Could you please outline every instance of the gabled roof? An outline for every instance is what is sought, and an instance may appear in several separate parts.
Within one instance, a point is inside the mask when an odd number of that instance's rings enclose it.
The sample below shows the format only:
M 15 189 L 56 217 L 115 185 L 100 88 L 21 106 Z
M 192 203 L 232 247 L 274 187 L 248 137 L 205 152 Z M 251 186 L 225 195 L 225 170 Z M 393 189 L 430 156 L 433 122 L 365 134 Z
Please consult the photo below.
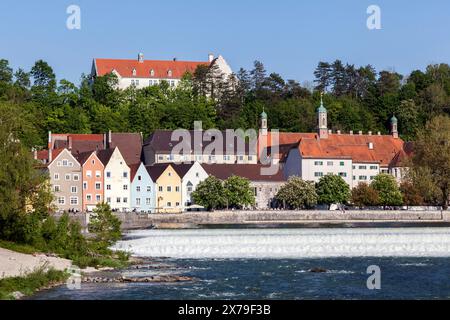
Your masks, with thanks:
M 135 164 L 129 165 L 130 169 L 130 181 L 133 181 L 139 168 L 141 165 L 141 163 L 139 163 Z
M 111 133 L 111 143 L 108 147 L 113 148 L 118 147 L 128 166 L 129 165 L 138 164 L 141 162 L 142 142 L 142 137 L 140 133 Z
M 52 161 L 47 165 L 49 166 L 54 163 L 57 158 L 65 151 L 67 151 L 68 155 L 73 158 L 73 159 L 79 163 L 77 159 L 70 153 L 70 151 L 64 148 L 59 148 L 61 149 L 56 149 L 52 150 Z
M 92 154 L 93 152 L 94 151 L 89 151 L 87 152 L 80 153 L 78 154 L 74 154 L 74 156 L 81 165 L 83 166 L 84 164 Z
M 210 66 L 210 63 L 206 61 L 190 61 L 156 60 L 145 60 L 141 63 L 136 59 L 102 59 L 96 58 L 94 62 L 96 68 L 97 76 L 103 76 L 115 70 L 121 77 L 132 78 L 167 78 L 180 79 L 187 72 L 194 73 L 195 69 L 200 65 Z M 172 73 L 171 77 L 168 73 L 169 69 Z M 133 70 L 135 70 L 135 75 L 133 75 Z M 153 70 L 153 75 L 151 75 L 151 70 Z
M 361 135 L 339 134 L 330 134 L 327 139 L 312 138 L 302 138 L 298 146 L 299 152 L 303 158 L 344 159 L 351 159 L 355 162 L 368 163 L 378 163 L 383 166 L 388 166 L 397 153 L 403 149 L 404 141 L 389 135 Z M 370 144 L 373 148 L 369 148 Z
M 222 180 L 224 180 L 233 175 L 242 177 L 252 181 L 280 182 L 286 181 L 283 172 L 279 166 L 277 173 L 273 175 L 262 175 L 262 169 L 269 167 L 259 164 L 202 164 L 202 166 L 207 173 L 216 177 Z
M 301 133 L 279 132 L 278 135 L 278 142 L 275 137 L 275 133 L 271 132 L 268 132 L 267 136 L 260 135 L 258 140 L 259 146 L 259 150 L 261 150 L 264 155 L 272 156 L 273 159 L 279 159 L 281 163 L 285 160 L 290 150 L 294 147 L 296 147 L 302 138 L 313 138 L 317 135 L 314 133 Z M 278 150 L 275 148 L 278 147 Z
M 97 156 L 99 159 L 103 164 L 106 168 L 107 163 L 108 164 L 111 157 L 114 152 L 115 149 L 104 149 L 106 150 L 101 150 L 97 151 Z
M 170 164 L 166 163 L 168 164 L 155 164 L 151 166 L 146 166 L 147 171 L 152 179 L 153 182 L 156 182 L 157 180 L 161 175 L 167 168 L 168 167 L 172 165 Z
M 53 148 L 69 148 L 70 140 L 72 145 L 70 151 L 74 154 L 83 153 L 89 151 L 104 149 L 103 136 L 102 134 L 52 134 Z
M 202 150 L 202 152 L 212 143 L 214 143 L 214 134 L 211 135 L 212 141 L 207 141 L 209 132 L 203 131 L 196 131 L 192 130 L 188 131 L 190 136 L 191 141 L 186 141 L 182 139 L 175 141 L 172 140 L 172 136 L 173 130 L 155 130 L 144 142 L 144 146 L 150 146 L 157 153 L 170 153 L 174 147 L 183 141 L 185 144 L 185 148 L 192 151 L 193 154 L 195 150 Z M 235 137 L 233 142 L 227 141 L 227 136 L 226 131 L 220 131 L 223 138 L 223 144 L 221 150 L 214 150 L 211 154 L 226 154 L 227 148 L 232 149 L 235 154 L 256 154 L 256 150 L 250 150 L 251 146 L 247 139 L 239 137 Z M 202 135 L 199 141 L 195 141 L 195 137 L 196 133 L 201 133 Z M 239 143 L 244 144 L 244 150 L 238 153 Z
M 184 177 L 192 167 L 194 164 L 195 163 L 191 163 L 187 164 L 172 164 L 172 166 L 182 180 Z

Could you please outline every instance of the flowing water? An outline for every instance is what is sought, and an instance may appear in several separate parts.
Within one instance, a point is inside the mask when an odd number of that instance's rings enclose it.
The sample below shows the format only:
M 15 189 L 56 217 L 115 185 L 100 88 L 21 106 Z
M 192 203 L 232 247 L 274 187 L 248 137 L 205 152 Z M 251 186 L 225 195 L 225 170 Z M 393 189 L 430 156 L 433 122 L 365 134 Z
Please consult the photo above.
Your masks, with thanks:
M 146 276 L 156 274 L 171 274 L 193 276 L 196 281 L 181 283 L 150 283 L 82 284 L 80 290 L 70 290 L 64 286 L 36 294 L 33 299 L 392 299 L 446 299 L 450 298 L 450 228 L 378 228 L 356 229 L 211 229 L 189 230 L 142 230 L 129 233 L 125 239 L 117 243 L 115 248 L 132 252 L 136 256 L 154 258 L 162 268 L 156 269 L 131 269 L 123 271 L 126 276 Z M 377 265 L 381 271 L 381 290 L 369 290 L 366 285 L 368 276 L 367 267 Z M 309 272 L 316 267 L 327 271 L 322 273 Z

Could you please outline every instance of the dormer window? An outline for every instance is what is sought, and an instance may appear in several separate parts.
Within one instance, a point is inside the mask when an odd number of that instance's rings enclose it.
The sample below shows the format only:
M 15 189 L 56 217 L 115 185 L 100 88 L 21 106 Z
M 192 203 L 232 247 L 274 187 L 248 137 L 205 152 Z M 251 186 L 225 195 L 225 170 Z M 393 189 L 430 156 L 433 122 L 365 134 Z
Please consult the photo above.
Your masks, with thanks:
M 172 70 L 169 69 L 167 72 L 168 77 L 172 77 Z
M 133 68 L 132 73 L 133 76 L 136 76 L 136 70 L 137 69 Z
M 150 72 L 150 76 L 153 77 L 155 73 L 153 69 L 151 69 Z

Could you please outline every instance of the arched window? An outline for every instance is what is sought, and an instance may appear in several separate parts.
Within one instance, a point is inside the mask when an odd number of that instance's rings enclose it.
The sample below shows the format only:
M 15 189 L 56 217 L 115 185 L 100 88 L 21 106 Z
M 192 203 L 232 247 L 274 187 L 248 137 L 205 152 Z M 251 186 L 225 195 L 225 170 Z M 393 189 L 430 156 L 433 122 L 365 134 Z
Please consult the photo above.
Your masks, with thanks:
M 192 192 L 193 190 L 193 184 L 189 181 L 188 180 L 187 186 L 187 190 L 188 192 Z

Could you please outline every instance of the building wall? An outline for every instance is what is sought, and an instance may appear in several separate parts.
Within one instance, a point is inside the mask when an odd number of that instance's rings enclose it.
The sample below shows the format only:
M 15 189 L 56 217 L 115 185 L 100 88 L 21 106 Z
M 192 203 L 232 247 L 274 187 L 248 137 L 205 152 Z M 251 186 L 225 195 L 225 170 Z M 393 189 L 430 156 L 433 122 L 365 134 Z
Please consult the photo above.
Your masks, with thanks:
M 104 192 L 105 201 L 110 205 L 112 209 L 121 210 L 129 210 L 131 205 L 130 178 L 130 170 L 125 161 L 118 148 L 116 148 L 113 153 L 108 163 L 105 167 L 104 174 L 104 183 L 105 187 Z
M 348 186 L 352 186 L 352 159 L 309 159 L 302 158 L 301 163 L 301 169 L 302 179 L 309 181 L 318 182 L 322 176 L 329 174 L 339 175 L 350 185 Z
M 257 164 L 257 155 L 244 155 L 240 156 L 236 155 L 217 155 L 213 156 L 205 155 L 184 155 L 178 154 L 172 155 L 169 153 L 158 153 L 152 156 L 149 149 L 148 153 L 149 157 L 154 159 L 155 163 L 178 163 L 189 162 L 187 163 L 196 162 L 202 163 L 229 164 L 233 164 L 237 163 L 242 164 Z
M 253 188 L 255 195 L 255 207 L 258 209 L 269 209 L 275 206 L 274 200 L 277 193 L 280 188 L 285 182 L 277 182 L 255 181 L 251 181 L 251 187 Z
M 170 87 L 174 87 L 178 86 L 178 85 L 181 80 L 177 78 L 140 78 L 136 77 L 130 78 L 119 77 L 118 82 L 117 88 L 120 89 L 125 89 L 133 85 L 138 89 L 140 89 L 151 86 L 155 85 L 159 85 L 162 81 L 166 81 Z
M 57 207 L 58 211 L 66 211 L 71 210 L 82 211 L 82 171 L 81 166 L 66 148 L 53 160 L 53 162 L 48 166 L 50 178 L 50 183 L 55 196 L 53 204 Z
M 83 175 L 82 179 L 83 191 L 83 210 L 92 211 L 98 203 L 104 202 L 104 166 L 94 153 L 86 160 L 82 167 Z
M 380 173 L 380 165 L 377 163 L 356 163 L 356 162 L 352 164 L 352 188 L 356 187 L 359 183 L 364 182 L 370 184 L 375 177 L 376 176 Z
M 150 176 L 145 166 L 141 163 L 131 184 L 131 210 L 135 210 L 138 212 L 155 212 L 155 185 Z
M 168 166 L 164 172 L 159 177 L 156 182 L 156 211 L 162 213 L 175 213 L 183 211 L 182 200 L 182 186 L 181 179 L 176 172 L 172 167 L 173 166 Z
M 183 210 L 185 210 L 187 206 L 193 203 L 191 196 L 192 192 L 195 190 L 199 183 L 205 180 L 208 176 L 208 175 L 199 162 L 195 162 L 188 172 L 185 175 L 182 180 L 182 198 Z
M 297 148 L 290 150 L 290 151 L 283 167 L 283 171 L 285 175 L 285 177 L 289 177 L 294 176 L 302 177 L 302 172 L 301 159 L 300 154 L 298 148 Z

